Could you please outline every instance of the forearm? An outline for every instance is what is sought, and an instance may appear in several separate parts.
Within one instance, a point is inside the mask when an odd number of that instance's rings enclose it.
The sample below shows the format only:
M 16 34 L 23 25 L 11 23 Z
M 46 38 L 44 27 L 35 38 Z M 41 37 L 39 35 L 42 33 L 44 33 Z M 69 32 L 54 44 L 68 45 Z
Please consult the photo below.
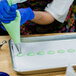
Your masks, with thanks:
M 44 25 L 49 24 L 53 22 L 54 22 L 55 19 L 54 18 L 51 14 L 45 11 L 33 11 L 35 15 L 34 19 L 30 21 L 37 23 L 38 24 Z

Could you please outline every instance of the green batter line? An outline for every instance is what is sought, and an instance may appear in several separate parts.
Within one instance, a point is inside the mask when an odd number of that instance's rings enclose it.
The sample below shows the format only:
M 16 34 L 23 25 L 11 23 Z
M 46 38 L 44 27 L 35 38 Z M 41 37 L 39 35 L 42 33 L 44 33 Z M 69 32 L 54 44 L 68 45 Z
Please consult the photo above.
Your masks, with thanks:
M 30 56 L 34 56 L 37 55 L 42 56 L 46 54 L 50 55 L 53 55 L 58 53 L 61 54 L 68 53 L 72 53 L 76 52 L 76 50 L 72 49 L 70 49 L 66 50 L 60 49 L 56 51 L 52 50 L 50 50 L 46 53 L 44 51 L 34 52 L 28 52 L 28 53 L 24 55 Z M 22 54 L 17 54 L 18 58 L 19 57 L 25 56 L 23 55 L 25 54 L 20 53 Z

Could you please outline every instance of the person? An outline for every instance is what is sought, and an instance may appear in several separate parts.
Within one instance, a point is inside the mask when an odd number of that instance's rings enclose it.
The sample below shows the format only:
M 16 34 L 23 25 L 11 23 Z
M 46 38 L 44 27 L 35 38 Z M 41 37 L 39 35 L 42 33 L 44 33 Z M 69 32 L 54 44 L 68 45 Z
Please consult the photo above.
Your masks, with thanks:
M 72 6 L 71 6 L 73 2 L 73 0 L 41 0 L 43 1 L 37 0 L 30 0 L 26 1 L 26 2 L 22 4 L 18 4 L 19 9 L 18 9 L 21 15 L 21 26 L 22 24 L 21 29 L 21 34 L 36 34 L 51 33 L 66 32 L 73 32 L 75 31 L 74 14 L 72 12 Z M 67 21 L 70 20 L 69 22 Z

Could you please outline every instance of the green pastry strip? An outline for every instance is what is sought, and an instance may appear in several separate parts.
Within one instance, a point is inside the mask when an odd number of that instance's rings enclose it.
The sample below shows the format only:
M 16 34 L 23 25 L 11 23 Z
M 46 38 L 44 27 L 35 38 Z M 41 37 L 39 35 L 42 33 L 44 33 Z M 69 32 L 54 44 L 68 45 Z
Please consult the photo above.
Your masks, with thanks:
M 56 52 L 52 50 L 51 50 L 46 53 L 50 55 L 56 54 Z M 59 49 L 61 50 L 57 50 L 57 54 L 58 53 L 62 54 L 65 53 L 65 50 Z M 33 52 L 29 52 L 28 51 L 27 56 L 35 56 L 35 53 Z M 45 55 L 45 52 L 44 51 L 41 51 L 37 52 L 37 55 Z M 70 53 L 74 53 L 76 50 L 72 49 L 68 49 L 67 52 Z M 22 53 L 18 53 L 17 56 L 20 57 L 24 56 L 24 54 Z

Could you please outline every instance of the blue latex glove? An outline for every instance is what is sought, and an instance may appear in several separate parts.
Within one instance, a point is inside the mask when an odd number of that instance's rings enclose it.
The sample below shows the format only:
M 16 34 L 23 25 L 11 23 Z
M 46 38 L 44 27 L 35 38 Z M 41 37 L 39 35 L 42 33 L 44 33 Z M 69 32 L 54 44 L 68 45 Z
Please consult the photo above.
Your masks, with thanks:
M 24 24 L 27 20 L 32 20 L 35 16 L 31 8 L 30 7 L 26 8 L 22 8 L 17 10 L 19 11 L 21 16 L 21 20 L 20 25 Z M 4 27 L 1 25 L 1 28 L 5 30 L 6 31 Z
M 15 4 L 11 6 L 9 6 L 7 0 L 1 0 L 0 3 L 0 25 L 2 29 L 6 31 L 6 30 L 1 23 L 1 22 L 6 23 L 10 23 L 10 21 L 14 20 L 16 16 L 17 4 Z
M 32 20 L 35 16 L 31 8 L 30 7 L 26 8 L 22 8 L 17 10 L 20 12 L 21 17 L 21 21 L 20 25 L 24 24 L 27 20 Z
M 2 24 L 0 24 L 1 27 L 5 32 L 6 30 Z
M 16 12 L 17 6 L 16 4 L 11 6 L 9 6 L 7 0 L 0 0 L 0 22 L 7 23 L 8 23 L 13 20 L 14 20 L 16 16 Z

